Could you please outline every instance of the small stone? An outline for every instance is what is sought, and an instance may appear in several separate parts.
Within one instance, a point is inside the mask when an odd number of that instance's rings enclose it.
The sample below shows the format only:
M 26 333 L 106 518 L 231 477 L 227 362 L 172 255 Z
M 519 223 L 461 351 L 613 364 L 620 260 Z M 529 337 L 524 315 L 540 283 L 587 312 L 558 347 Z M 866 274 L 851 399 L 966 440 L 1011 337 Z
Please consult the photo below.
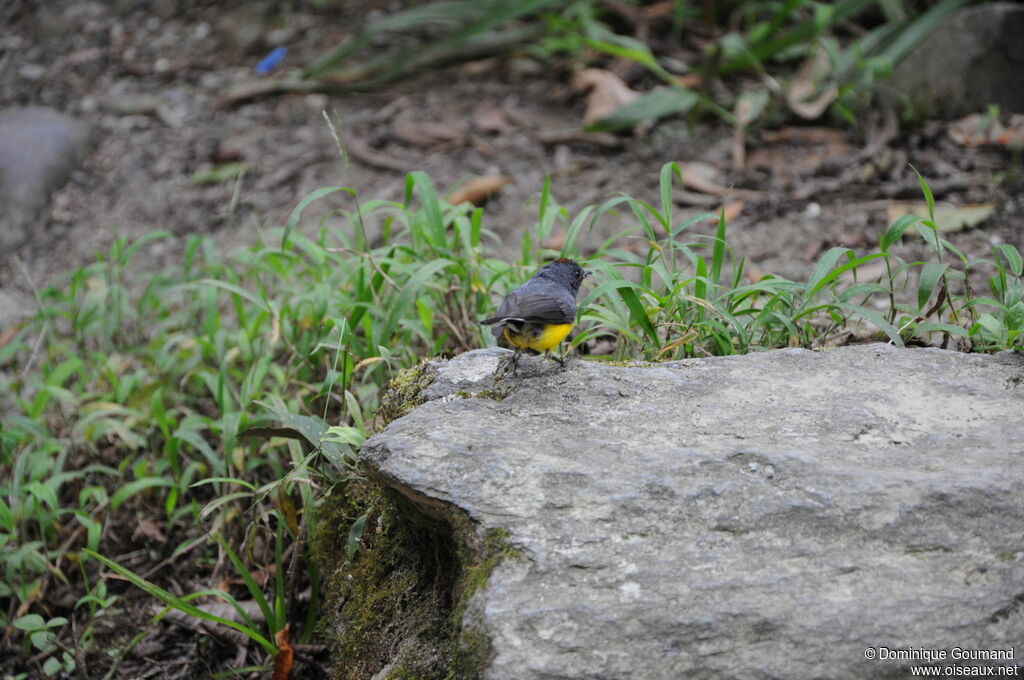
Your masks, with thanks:
M 46 68 L 44 66 L 37 64 L 30 63 L 22 66 L 19 70 L 19 75 L 24 79 L 33 81 L 38 80 L 44 76 L 46 72 Z
M 51 109 L 42 107 L 20 107 L 0 111 L 0 205 L 5 206 L 0 212 L 0 249 L 6 250 L 17 247 L 25 241 L 46 207 L 52 192 L 64 184 L 84 155 L 90 140 L 90 129 L 85 123 Z

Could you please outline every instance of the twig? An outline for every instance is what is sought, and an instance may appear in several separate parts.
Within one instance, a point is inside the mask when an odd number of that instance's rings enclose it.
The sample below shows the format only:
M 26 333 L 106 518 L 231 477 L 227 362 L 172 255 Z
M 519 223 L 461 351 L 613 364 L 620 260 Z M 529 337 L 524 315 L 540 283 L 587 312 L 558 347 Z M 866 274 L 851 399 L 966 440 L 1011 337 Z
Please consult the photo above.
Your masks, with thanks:
M 21 372 L 19 379 L 23 382 L 37 355 L 41 343 L 49 325 L 49 320 L 47 319 L 40 330 L 26 363 Z M 11 255 L 21 270 L 34 294 L 38 306 L 41 310 L 42 306 L 41 295 L 30 273 L 21 258 L 16 255 Z

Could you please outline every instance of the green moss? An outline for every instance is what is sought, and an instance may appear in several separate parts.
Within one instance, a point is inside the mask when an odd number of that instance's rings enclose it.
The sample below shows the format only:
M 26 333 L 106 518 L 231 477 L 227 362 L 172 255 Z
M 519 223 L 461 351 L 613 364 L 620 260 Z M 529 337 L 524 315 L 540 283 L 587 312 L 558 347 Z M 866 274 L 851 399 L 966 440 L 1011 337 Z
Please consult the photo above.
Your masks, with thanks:
M 426 370 L 430 360 L 424 359 L 414 366 L 405 369 L 392 379 L 382 397 L 378 415 L 380 419 L 380 427 L 384 427 L 393 420 L 405 415 L 424 402 L 422 395 L 423 390 L 433 382 L 433 375 Z
M 460 561 L 462 565 L 461 576 L 456 588 L 457 598 L 452 614 L 452 621 L 459 632 L 451 662 L 448 679 L 479 677 L 480 672 L 488 667 L 494 656 L 492 645 L 485 634 L 465 624 L 464 617 L 472 596 L 485 585 L 494 569 L 504 559 L 522 557 L 510 544 L 508 531 L 503 529 L 492 529 L 485 533 L 482 549 L 473 554 L 467 543 L 463 545 Z
M 484 399 L 490 399 L 497 402 L 504 400 L 509 395 L 509 390 L 503 390 L 496 389 L 492 390 L 484 390 L 476 392 L 472 392 L 464 390 L 456 391 L 455 395 L 463 399 L 479 398 Z
M 485 585 L 493 569 L 505 558 L 519 556 L 509 545 L 507 531 L 490 531 L 481 540 L 472 521 L 458 509 L 446 508 L 439 517 L 428 516 L 414 503 L 372 482 L 360 480 L 339 484 L 330 491 L 320 511 L 321 520 L 315 546 L 319 564 L 336 566 L 325 575 L 326 618 L 332 628 L 326 634 L 335 660 L 334 679 L 347 680 L 370 677 L 390 665 L 389 679 L 460 680 L 479 678 L 494 656 L 487 635 L 462 623 L 472 595 Z M 370 511 L 360 548 L 353 560 L 347 561 L 346 546 L 350 525 L 365 512 Z

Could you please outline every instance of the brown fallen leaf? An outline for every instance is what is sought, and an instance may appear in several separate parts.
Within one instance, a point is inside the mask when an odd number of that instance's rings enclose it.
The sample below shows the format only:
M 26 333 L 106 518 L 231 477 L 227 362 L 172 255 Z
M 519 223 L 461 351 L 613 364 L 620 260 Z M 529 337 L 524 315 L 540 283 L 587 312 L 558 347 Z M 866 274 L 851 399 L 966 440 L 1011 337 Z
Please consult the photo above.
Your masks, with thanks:
M 833 85 L 822 87 L 821 83 L 832 73 L 832 64 L 827 52 L 823 48 L 819 48 L 802 63 L 786 91 L 786 99 L 790 109 L 803 118 L 810 120 L 819 118 L 838 97 L 838 89 Z
M 854 269 L 843 272 L 838 279 L 845 283 L 852 283 L 853 281 L 864 282 L 876 281 L 885 276 L 887 272 L 885 260 L 872 260 Z
M 823 145 L 849 148 L 849 133 L 841 129 L 822 126 L 786 126 L 775 130 L 761 130 L 761 140 L 767 143 L 786 143 L 804 145 Z
M 769 100 L 769 94 L 766 88 L 745 89 L 738 98 L 734 110 L 735 123 L 732 144 L 732 152 L 733 168 L 741 173 L 745 169 L 746 157 L 746 129 L 749 124 L 757 119 L 763 112 Z
M 500 134 L 506 132 L 513 127 L 502 108 L 492 103 L 483 103 L 475 107 L 472 116 L 472 124 L 477 130 L 487 133 Z
M 703 79 L 702 75 L 699 73 L 687 73 L 689 74 L 675 75 L 673 76 L 677 83 L 682 86 L 691 89 L 697 89 L 702 85 Z
M 825 242 L 818 240 L 813 240 L 806 245 L 801 254 L 801 260 L 805 263 L 809 263 L 813 262 L 825 247 Z
M 1016 147 L 1024 147 L 1024 114 L 1011 114 L 997 117 L 985 114 L 972 114 L 950 124 L 948 132 L 949 137 L 958 144 L 969 147 L 988 145 Z
M 20 329 L 16 326 L 12 326 L 0 331 L 0 348 L 5 347 L 17 334 Z
M 732 223 L 741 213 L 745 204 L 743 200 L 736 199 L 730 201 L 725 204 L 724 209 L 725 219 L 726 223 Z M 712 217 L 707 218 L 709 222 L 717 223 L 720 218 L 721 212 L 718 212 Z
M 275 658 L 274 669 L 271 680 L 287 680 L 292 669 L 294 653 L 289 641 L 289 635 L 290 623 L 286 623 L 283 628 L 275 634 L 275 641 L 278 648 L 278 652 Z
M 568 235 L 565 229 L 559 228 L 546 239 L 542 245 L 543 248 L 556 251 L 560 251 Z
M 995 204 L 965 204 L 957 206 L 946 203 L 936 203 L 934 220 L 939 231 L 944 233 L 955 232 L 974 227 L 981 223 L 995 211 Z M 903 215 L 911 214 L 928 219 L 928 207 L 926 203 L 908 202 L 893 202 L 887 206 L 887 219 L 890 224 Z
M 354 159 L 366 165 L 380 169 L 406 173 L 410 169 L 408 163 L 395 158 L 374 149 L 357 138 L 349 136 L 346 140 L 346 145 L 349 155 Z
M 503 186 L 511 182 L 511 178 L 503 175 L 492 175 L 488 176 L 472 178 L 468 180 L 448 197 L 448 202 L 455 206 L 465 202 L 469 202 L 475 205 L 482 205 L 495 193 Z
M 139 517 L 138 524 L 134 536 L 142 535 L 158 543 L 166 543 L 166 538 L 155 522 L 145 517 Z
M 445 144 L 463 145 L 466 140 L 466 131 L 461 125 L 442 123 L 437 123 L 399 118 L 391 125 L 394 135 L 398 140 L 414 146 L 430 147 Z
M 687 164 L 679 163 L 683 181 L 684 188 L 711 195 L 720 196 L 730 195 L 747 200 L 757 200 L 763 196 L 762 192 L 749 190 L 728 188 L 707 179 Z
M 604 132 L 588 132 L 578 129 L 571 129 L 567 130 L 560 130 L 542 131 L 538 133 L 538 137 L 545 146 L 574 143 L 585 143 L 608 148 L 616 148 L 623 145 L 623 140 L 615 134 Z
M 746 155 L 747 166 L 751 168 L 763 167 L 769 169 L 775 178 L 783 178 L 794 183 L 799 177 L 812 175 L 825 164 L 838 163 L 854 152 L 854 147 L 847 143 L 838 143 L 804 144 L 797 142 L 783 142 L 749 150 Z
M 574 85 L 578 90 L 587 92 L 586 108 L 583 119 L 584 126 L 588 126 L 607 116 L 622 106 L 635 100 L 641 95 L 630 88 L 620 77 L 609 71 L 595 68 L 589 68 L 580 72 L 574 80 Z

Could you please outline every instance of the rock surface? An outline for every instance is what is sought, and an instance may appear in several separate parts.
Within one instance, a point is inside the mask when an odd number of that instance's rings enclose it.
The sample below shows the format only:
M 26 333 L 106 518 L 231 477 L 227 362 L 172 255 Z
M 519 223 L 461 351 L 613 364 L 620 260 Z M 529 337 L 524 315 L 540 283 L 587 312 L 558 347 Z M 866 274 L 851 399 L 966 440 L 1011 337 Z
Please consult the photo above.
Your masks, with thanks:
M 430 400 L 367 441 L 362 458 L 383 482 L 426 505 L 439 501 L 460 507 L 483 529 L 505 528 L 521 557 L 502 562 L 474 598 L 462 623 L 488 635 L 495 655 L 484 677 L 497 679 L 864 678 L 908 675 L 911 661 L 867 660 L 865 649 L 1005 649 L 1015 645 L 1015 661 L 988 662 L 988 666 L 1024 662 L 1024 359 L 1008 352 L 992 357 L 871 345 L 816 352 L 794 350 L 639 367 L 607 366 L 576 360 L 563 372 L 542 358 L 524 358 L 517 375 L 504 378 L 496 387 L 508 395 L 496 401 L 493 375 L 504 350 L 476 350 L 431 368 L 437 377 L 423 395 Z
M 986 111 L 989 105 L 998 105 L 1003 111 L 1024 112 L 1024 39 L 1024 5 L 1007 3 L 992 3 L 964 9 L 949 17 L 905 59 L 894 69 L 891 86 L 909 100 L 916 114 L 923 117 L 954 117 Z
M 90 132 L 87 125 L 55 110 L 43 107 L 31 106 L 12 108 L 0 111 L 0 205 L 4 206 L 0 214 L 0 249 L 9 249 L 21 245 L 26 239 L 33 224 L 47 204 L 51 193 L 63 184 L 82 157 L 89 142 Z

